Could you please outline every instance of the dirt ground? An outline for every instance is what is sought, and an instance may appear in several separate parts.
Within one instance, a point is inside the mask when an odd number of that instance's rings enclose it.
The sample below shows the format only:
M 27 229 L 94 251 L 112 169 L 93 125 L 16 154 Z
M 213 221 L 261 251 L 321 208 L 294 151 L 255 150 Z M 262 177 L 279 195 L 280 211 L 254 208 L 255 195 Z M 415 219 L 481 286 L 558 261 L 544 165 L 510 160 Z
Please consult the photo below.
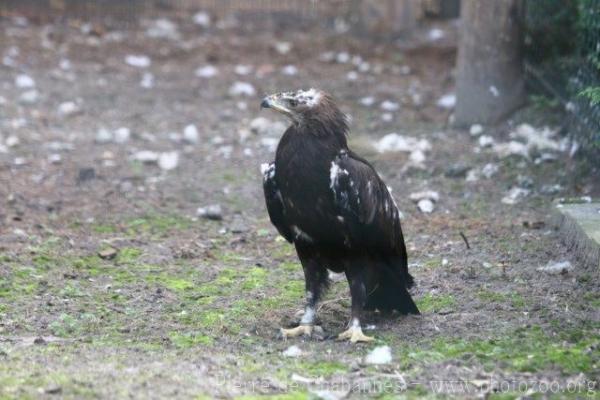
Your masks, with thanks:
M 446 37 L 433 42 L 424 40 L 375 43 L 318 28 L 251 32 L 227 23 L 201 28 L 189 18 L 174 19 L 176 34 L 149 35 L 153 20 L 125 29 L 67 23 L 51 26 L 14 19 L 1 21 L 0 54 L 0 189 L 0 398 L 219 398 L 271 396 L 281 399 L 325 398 L 413 398 L 441 396 L 511 398 L 519 396 L 590 398 L 598 397 L 600 306 L 598 271 L 582 265 L 562 243 L 551 222 L 551 203 L 557 197 L 600 196 L 599 166 L 561 151 L 548 163 L 516 155 L 502 157 L 465 131 L 448 128 L 449 110 L 437 105 L 438 98 L 453 91 L 454 24 L 444 26 Z M 351 145 L 374 164 L 390 186 L 404 215 L 403 225 L 416 287 L 412 292 L 423 314 L 417 317 L 367 315 L 368 332 L 377 342 L 355 345 L 334 340 L 349 318 L 349 295 L 344 277 L 332 276 L 332 287 L 318 312 L 324 338 L 281 341 L 278 331 L 297 322 L 303 299 L 303 276 L 292 247 L 282 240 L 269 223 L 262 196 L 260 164 L 273 159 L 272 138 L 283 132 L 250 131 L 251 121 L 262 115 L 276 127 L 280 117 L 258 109 L 262 94 L 314 86 L 332 92 L 352 119 Z M 484 127 L 484 134 L 503 144 L 519 123 L 554 126 L 561 117 L 537 101 L 498 127 Z M 427 140 L 431 145 L 421 166 L 412 165 L 406 152 L 377 152 L 370 144 L 391 132 Z M 421 213 L 408 194 L 431 189 L 440 193 L 433 213 Z M 390 346 L 392 359 L 388 364 L 368 364 L 364 357 L 379 346 Z M 537 271 L 551 262 L 571 261 L 573 268 L 562 275 Z M 512 206 L 501 201 L 512 187 L 527 188 L 529 195 Z M 198 217 L 197 208 L 220 204 L 221 220 Z M 229 91 L 236 81 L 250 83 L 256 91 L 242 96 Z M 138 68 L 125 62 L 128 55 L 147 55 L 150 65 Z M 219 74 L 209 78 L 196 77 L 196 68 L 214 64 Z M 190 123 L 197 127 L 199 141 L 181 139 Z M 489 163 L 498 169 L 490 178 L 475 174 Z M 140 161 L 140 157 L 163 153 L 164 161 Z M 177 167 L 168 169 L 173 152 L 179 155 Z M 301 354 L 284 355 L 294 345 Z

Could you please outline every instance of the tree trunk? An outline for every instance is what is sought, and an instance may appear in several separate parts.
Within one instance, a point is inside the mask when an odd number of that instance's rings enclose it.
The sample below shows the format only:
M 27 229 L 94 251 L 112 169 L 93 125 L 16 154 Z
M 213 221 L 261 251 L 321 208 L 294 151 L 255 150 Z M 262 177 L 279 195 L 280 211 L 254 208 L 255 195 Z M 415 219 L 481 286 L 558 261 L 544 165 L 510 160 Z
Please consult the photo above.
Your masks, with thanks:
M 495 123 L 524 103 L 524 82 L 522 56 L 522 36 L 523 0 L 495 0 L 491 1 L 471 0 L 462 0 L 461 17 L 462 29 L 459 46 L 457 66 L 457 101 L 455 113 L 455 125 L 460 126 L 467 126 L 474 123 L 489 124 Z

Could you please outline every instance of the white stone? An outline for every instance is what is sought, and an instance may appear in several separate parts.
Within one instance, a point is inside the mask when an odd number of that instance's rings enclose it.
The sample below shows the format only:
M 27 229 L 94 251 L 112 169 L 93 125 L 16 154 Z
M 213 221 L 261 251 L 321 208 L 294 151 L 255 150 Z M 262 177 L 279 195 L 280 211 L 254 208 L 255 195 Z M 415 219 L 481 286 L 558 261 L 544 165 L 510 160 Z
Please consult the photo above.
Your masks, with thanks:
M 506 194 L 502 199 L 501 202 L 508 205 L 512 205 L 516 204 L 529 195 L 531 191 L 528 189 L 517 187 L 512 187 Z
M 370 96 L 366 96 L 368 97 L 364 97 L 359 100 L 360 104 L 367 107 L 371 107 L 375 102 L 376 101 L 374 97 Z
M 206 65 L 201 67 L 200 67 L 195 70 L 195 76 L 199 77 L 200 78 L 211 78 L 215 76 L 219 73 L 218 69 L 212 65 Z
M 168 19 L 164 18 L 159 18 L 151 23 L 151 24 L 146 31 L 146 35 L 151 38 L 168 39 L 176 40 L 180 38 L 178 27 L 174 22 Z
M 288 54 L 291 50 L 293 45 L 289 42 L 281 41 L 274 43 L 274 47 L 277 52 L 282 55 Z
M 469 131 L 471 136 L 478 136 L 482 134 L 483 132 L 483 126 L 479 124 L 474 124 L 473 126 L 472 124 Z
M 81 111 L 79 106 L 75 102 L 71 101 L 67 101 L 60 104 L 58 108 L 58 112 L 59 116 L 66 117 L 71 116 L 80 112 Z
M 60 154 L 56 154 L 56 153 L 54 154 L 50 154 L 48 157 L 48 162 L 50 162 L 52 164 L 60 164 L 62 161 L 62 157 Z
M 411 152 L 418 150 L 425 152 L 431 150 L 431 143 L 426 139 L 418 139 L 414 137 L 405 136 L 394 133 L 390 133 L 381 138 L 381 139 L 373 144 L 376 149 L 380 153 L 393 151 L 406 152 Z
M 485 148 L 493 146 L 495 142 L 494 138 L 490 136 L 486 135 L 483 135 L 479 137 L 478 142 L 479 146 L 483 148 Z
M 202 11 L 195 13 L 193 16 L 193 21 L 195 24 L 205 28 L 209 27 L 211 24 L 211 18 L 209 14 L 203 11 Z
M 113 138 L 114 142 L 119 143 L 123 143 L 127 142 L 130 138 L 130 131 L 129 129 L 125 127 L 120 127 L 122 128 L 119 128 L 114 131 Z
M 144 55 L 136 55 L 130 54 L 132 55 L 127 55 L 125 58 L 125 63 L 131 66 L 138 68 L 146 68 L 150 66 L 151 65 L 151 61 L 149 57 Z
M 437 41 L 441 39 L 445 36 L 445 32 L 441 29 L 437 28 L 432 28 L 428 33 L 428 39 L 431 41 Z
M 482 175 L 489 179 L 495 175 L 499 170 L 499 166 L 497 164 L 489 163 L 482 168 Z
M 234 72 L 239 75 L 243 76 L 248 75 L 253 71 L 253 66 L 249 65 L 236 65 L 234 68 Z
M 298 69 L 296 66 L 292 65 L 287 65 L 283 67 L 281 71 L 283 75 L 293 76 L 298 74 Z
M 157 163 L 159 159 L 159 153 L 153 151 L 147 150 L 143 150 L 137 152 L 133 154 L 132 159 L 143 163 Z
M 388 346 L 378 346 L 373 349 L 365 358 L 365 363 L 374 365 L 385 364 L 391 363 L 392 359 L 391 348 Z
M 97 132 L 95 139 L 96 144 L 97 143 L 102 144 L 108 143 L 113 141 L 113 133 L 104 128 L 100 128 Z
M 448 93 L 439 98 L 437 102 L 437 106 L 444 109 L 449 109 L 449 110 L 454 108 L 456 103 L 456 95 L 453 93 Z
M 142 75 L 142 78 L 140 82 L 141 87 L 146 89 L 150 89 L 154 87 L 154 76 L 152 73 L 146 72 Z
M 20 95 L 19 100 L 21 103 L 26 104 L 33 104 L 37 102 L 39 98 L 39 93 L 36 89 L 32 89 L 24 92 Z
M 193 124 L 189 124 L 184 128 L 183 135 L 183 140 L 191 144 L 195 144 L 198 143 L 199 139 L 199 133 L 197 127 Z
M 19 74 L 15 79 L 15 85 L 19 88 L 23 89 L 27 88 L 31 88 L 35 87 L 36 84 L 33 78 L 25 74 Z
M 234 97 L 241 96 L 246 96 L 250 97 L 255 95 L 256 91 L 253 85 L 249 83 L 245 82 L 237 81 L 230 87 L 229 91 L 229 95 Z
M 298 357 L 302 355 L 302 351 L 298 346 L 294 345 L 293 345 L 289 347 L 281 354 L 286 357 L 291 357 L 293 358 Z
M 5 145 L 10 148 L 18 146 L 20 144 L 20 140 L 17 136 L 13 135 L 11 135 L 7 137 L 5 141 Z
M 436 202 L 439 200 L 439 194 L 437 191 L 429 190 L 423 190 L 425 191 L 415 192 L 410 194 L 409 197 L 413 202 L 417 202 L 421 200 L 426 199 Z
M 382 109 L 386 111 L 395 111 L 399 110 L 400 106 L 397 102 L 389 101 L 390 100 L 386 100 L 382 102 L 380 106 L 381 108 Z
M 546 266 L 541 267 L 537 268 L 537 271 L 544 272 L 550 274 L 564 274 L 569 272 L 574 268 L 570 261 L 566 260 L 566 261 L 559 262 L 553 261 L 549 261 Z
M 417 205 L 420 211 L 424 213 L 429 213 L 433 212 L 434 208 L 434 203 L 429 199 L 423 199 L 418 201 Z
M 346 79 L 350 81 L 354 81 L 358 80 L 359 76 L 357 72 L 355 71 L 351 71 L 347 73 L 346 78 Z
M 167 171 L 175 169 L 179 163 L 179 153 L 176 151 L 169 152 L 164 152 L 159 155 L 158 164 L 161 169 Z

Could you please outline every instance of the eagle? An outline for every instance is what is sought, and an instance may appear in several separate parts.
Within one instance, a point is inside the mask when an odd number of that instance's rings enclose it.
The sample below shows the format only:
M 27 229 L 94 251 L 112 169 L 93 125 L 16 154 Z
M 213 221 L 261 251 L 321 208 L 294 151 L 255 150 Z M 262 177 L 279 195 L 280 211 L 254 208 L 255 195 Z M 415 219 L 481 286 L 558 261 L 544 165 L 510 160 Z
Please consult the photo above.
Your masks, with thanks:
M 265 201 L 270 220 L 277 230 L 286 240 L 294 245 L 303 269 L 305 280 L 305 310 L 298 327 L 280 330 L 283 338 L 313 334 L 318 303 L 328 285 L 329 270 L 339 273 L 344 272 L 349 285 L 351 300 L 351 317 L 347 329 L 338 335 L 338 339 L 354 343 L 373 341 L 372 337 L 363 334 L 360 321 L 364 310 L 397 311 L 402 314 L 419 314 L 418 309 L 408 291 L 415 281 L 408 271 L 407 254 L 400 222 L 400 213 L 389 189 L 370 163 L 349 149 L 347 139 L 349 128 L 347 116 L 339 109 L 331 95 L 321 89 L 312 89 L 272 94 L 262 99 L 261 108 L 271 109 L 288 117 L 292 122 L 278 143 L 274 162 L 261 165 Z

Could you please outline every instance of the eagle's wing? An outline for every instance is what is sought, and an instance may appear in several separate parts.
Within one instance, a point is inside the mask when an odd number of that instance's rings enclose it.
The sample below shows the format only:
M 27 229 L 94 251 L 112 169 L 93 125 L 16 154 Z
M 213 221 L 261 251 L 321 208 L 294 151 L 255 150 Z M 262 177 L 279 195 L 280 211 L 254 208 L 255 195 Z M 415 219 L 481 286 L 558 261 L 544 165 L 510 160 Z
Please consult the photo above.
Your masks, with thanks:
M 400 213 L 392 196 L 387 187 L 369 163 L 351 152 L 342 152 L 331 162 L 330 177 L 330 187 L 333 193 L 334 201 L 348 231 L 352 243 L 367 245 L 384 253 L 406 259 L 406 251 L 400 223 Z
M 263 189 L 268 213 L 271 221 L 278 231 L 288 242 L 292 243 L 294 236 L 285 220 L 283 201 L 275 179 L 275 163 L 265 164 L 267 163 L 261 165 L 261 171 L 263 175 Z

